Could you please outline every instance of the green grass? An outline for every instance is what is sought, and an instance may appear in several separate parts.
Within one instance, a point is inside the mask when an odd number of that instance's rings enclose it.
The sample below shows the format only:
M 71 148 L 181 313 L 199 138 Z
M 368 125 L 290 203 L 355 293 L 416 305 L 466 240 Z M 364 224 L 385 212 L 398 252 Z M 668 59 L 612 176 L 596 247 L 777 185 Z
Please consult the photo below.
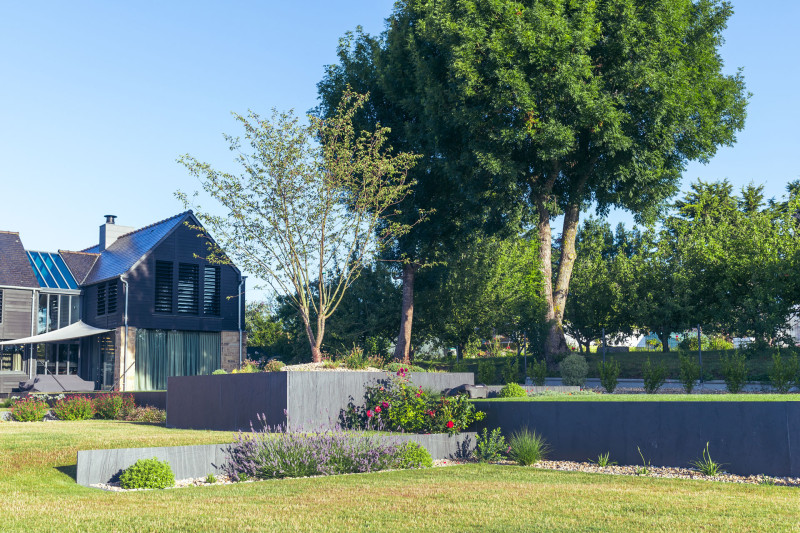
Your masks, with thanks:
M 513 466 L 481 465 L 306 479 L 281 480 L 158 491 L 111 493 L 78 486 L 73 479 L 77 449 L 175 445 L 230 442 L 232 433 L 174 430 L 149 425 L 108 421 L 81 422 L 0 423 L 0 493 L 4 495 L 0 516 L 3 531 L 316 531 L 527 531 L 531 530 L 566 531 L 796 531 L 798 490 L 780 487 L 558 472 Z
M 695 402 L 699 401 L 724 402 L 732 401 L 755 402 L 800 401 L 800 394 L 672 394 L 615 394 L 571 395 L 565 393 L 557 395 L 530 396 L 519 398 L 492 398 L 485 400 L 473 400 L 477 401 L 494 401 L 498 402 L 511 401 L 538 401 L 542 402 L 561 401 L 590 402 L 649 402 L 654 401 L 659 402 L 663 401 L 674 402 Z

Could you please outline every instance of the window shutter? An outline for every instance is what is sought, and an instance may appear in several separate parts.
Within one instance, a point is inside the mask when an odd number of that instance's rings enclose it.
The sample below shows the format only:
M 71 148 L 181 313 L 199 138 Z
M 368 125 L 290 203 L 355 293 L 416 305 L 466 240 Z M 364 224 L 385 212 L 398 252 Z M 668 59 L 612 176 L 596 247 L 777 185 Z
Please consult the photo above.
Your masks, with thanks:
M 203 311 L 205 315 L 220 316 L 220 287 L 221 269 L 217 266 L 204 266 L 204 273 L 203 296 Z
M 191 314 L 198 314 L 199 310 L 199 265 L 193 264 L 184 264 L 179 264 L 178 285 L 178 313 Z
M 156 261 L 155 305 L 155 312 L 168 313 L 172 313 L 173 283 L 173 263 L 164 261 Z

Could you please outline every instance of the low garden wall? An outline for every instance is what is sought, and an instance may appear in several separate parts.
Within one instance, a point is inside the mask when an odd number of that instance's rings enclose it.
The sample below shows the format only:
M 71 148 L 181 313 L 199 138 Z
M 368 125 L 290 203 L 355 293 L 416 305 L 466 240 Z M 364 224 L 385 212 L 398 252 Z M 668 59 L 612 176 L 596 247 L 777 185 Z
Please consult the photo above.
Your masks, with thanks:
M 500 428 L 506 436 L 525 427 L 540 433 L 552 448 L 548 458 L 559 460 L 582 461 L 595 460 L 599 454 L 609 452 L 611 460 L 624 465 L 643 464 L 637 446 L 645 459 L 655 466 L 687 467 L 691 462 L 700 458 L 708 441 L 712 459 L 723 464 L 723 470 L 741 475 L 800 476 L 800 402 L 747 401 L 675 402 L 641 402 L 475 401 L 476 409 L 486 412 L 486 418 L 477 427 Z
M 79 451 L 77 457 L 76 481 L 79 485 L 88 486 L 114 481 L 119 474 L 138 460 L 154 458 L 169 462 L 176 479 L 184 479 L 204 477 L 210 473 L 217 475 L 223 473 L 221 468 L 227 459 L 226 451 L 228 444 L 186 446 L 91 450 Z M 399 443 L 411 441 L 416 442 L 427 449 L 433 459 L 446 459 L 459 457 L 464 453 L 474 448 L 476 434 L 467 432 L 452 436 L 444 434 L 427 435 L 407 434 L 388 435 L 382 437 Z
M 167 412 L 167 426 L 172 428 L 248 431 L 259 415 L 265 415 L 269 426 L 287 424 L 290 430 L 327 427 L 338 423 L 340 412 L 351 404 L 362 405 L 366 387 L 389 378 L 386 372 L 312 372 L 290 371 L 282 372 L 175 377 L 168 377 Z M 470 373 L 408 373 L 412 384 L 439 391 L 474 383 L 474 375 Z

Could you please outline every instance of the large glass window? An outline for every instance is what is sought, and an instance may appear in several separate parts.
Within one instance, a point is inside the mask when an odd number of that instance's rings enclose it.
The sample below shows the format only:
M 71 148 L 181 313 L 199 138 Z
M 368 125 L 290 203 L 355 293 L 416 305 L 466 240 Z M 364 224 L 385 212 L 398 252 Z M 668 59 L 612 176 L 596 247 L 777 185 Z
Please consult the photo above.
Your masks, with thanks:
M 59 307 L 60 309 L 59 328 L 63 328 L 70 324 L 70 295 L 61 295 Z
M 203 294 L 203 304 L 204 314 L 216 316 L 220 316 L 220 281 L 221 269 L 217 266 L 204 266 Z
M 77 322 L 81 319 L 80 296 L 76 295 L 71 296 L 70 313 L 70 324 Z
M 23 371 L 23 360 L 24 346 L 20 345 L 15 345 L 13 346 L 0 346 L 0 371 L 14 371 L 19 372 Z
M 179 266 L 178 291 L 178 313 L 198 314 L 199 306 L 199 265 L 181 263 Z
M 40 334 L 47 332 L 47 324 L 48 302 L 48 294 L 39 294 L 39 303 L 37 317 L 37 333 Z
M 155 305 L 155 312 L 172 313 L 173 283 L 173 263 L 164 261 L 156 261 Z

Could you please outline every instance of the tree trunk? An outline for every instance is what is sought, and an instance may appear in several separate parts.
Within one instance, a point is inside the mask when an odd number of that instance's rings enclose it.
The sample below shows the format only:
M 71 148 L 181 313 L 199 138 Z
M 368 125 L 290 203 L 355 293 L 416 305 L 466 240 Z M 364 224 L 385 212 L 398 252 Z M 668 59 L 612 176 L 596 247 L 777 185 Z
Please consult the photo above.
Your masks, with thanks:
M 670 351 L 669 345 L 670 337 L 670 331 L 666 330 L 662 332 L 660 336 L 659 336 L 662 343 L 662 352 L 666 352 L 665 353 Z
M 553 365 L 553 355 L 567 351 L 567 346 L 562 327 L 554 309 L 552 274 L 552 239 L 550 223 L 550 212 L 542 200 L 537 199 L 537 208 L 539 216 L 538 225 L 538 231 L 540 242 L 539 255 L 540 265 L 543 281 L 543 288 L 546 307 L 545 312 L 545 318 L 549 326 L 547 337 L 545 342 L 544 351 L 545 358 L 549 365 Z
M 321 362 L 322 360 L 321 345 L 323 331 L 317 336 L 315 336 L 311 328 L 310 321 L 307 310 L 302 310 L 300 313 L 303 321 L 310 346 L 312 359 L 312 362 Z
M 411 263 L 403 265 L 402 277 L 403 293 L 400 328 L 394 354 L 394 359 L 403 363 L 409 363 L 413 314 L 414 281 L 415 275 L 418 265 Z

